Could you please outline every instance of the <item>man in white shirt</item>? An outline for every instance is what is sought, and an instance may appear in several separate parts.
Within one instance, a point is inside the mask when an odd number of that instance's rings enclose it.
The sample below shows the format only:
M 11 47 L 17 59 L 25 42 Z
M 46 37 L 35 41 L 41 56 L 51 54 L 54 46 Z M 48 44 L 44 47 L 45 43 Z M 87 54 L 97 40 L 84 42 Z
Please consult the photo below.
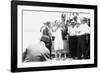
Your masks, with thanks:
M 78 47 L 77 54 L 77 55 L 79 59 L 87 57 L 86 56 L 87 45 L 86 40 L 86 34 L 89 34 L 90 32 L 90 27 L 88 26 L 86 18 L 83 18 L 81 21 L 80 25 L 78 25 L 76 30 L 76 34 L 78 38 L 78 44 L 77 49 Z
M 77 57 L 76 53 L 77 47 L 77 42 L 76 31 L 75 33 L 76 29 L 76 24 L 74 20 L 72 20 L 70 25 L 68 27 L 69 39 L 69 49 L 71 57 L 72 58 L 76 58 Z

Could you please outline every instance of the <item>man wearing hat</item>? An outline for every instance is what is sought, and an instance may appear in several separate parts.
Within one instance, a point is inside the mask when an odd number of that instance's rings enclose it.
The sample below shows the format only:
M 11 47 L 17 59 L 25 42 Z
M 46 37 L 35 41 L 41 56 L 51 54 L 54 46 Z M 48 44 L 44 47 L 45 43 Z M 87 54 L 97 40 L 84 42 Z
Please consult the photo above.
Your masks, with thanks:
M 49 38 L 48 47 L 46 48 L 48 48 L 50 52 L 50 57 L 51 55 L 51 49 L 52 41 L 51 43 L 52 38 L 51 31 L 51 27 L 50 23 L 51 25 L 50 21 L 48 21 L 43 24 L 45 25 L 41 27 L 40 32 L 43 34 L 41 35 Z M 44 39 L 46 39 L 45 37 Z

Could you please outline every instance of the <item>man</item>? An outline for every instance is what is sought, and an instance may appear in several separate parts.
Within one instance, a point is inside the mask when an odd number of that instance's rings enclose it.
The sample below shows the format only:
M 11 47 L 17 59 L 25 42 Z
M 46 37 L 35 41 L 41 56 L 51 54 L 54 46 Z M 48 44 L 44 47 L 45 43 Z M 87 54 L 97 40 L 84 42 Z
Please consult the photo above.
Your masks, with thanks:
M 77 39 L 75 31 L 76 31 L 76 24 L 74 19 L 72 19 L 70 25 L 68 27 L 69 40 L 69 49 L 71 57 L 74 59 L 78 56 L 76 56 L 77 44 Z
M 87 47 L 86 38 L 86 34 L 90 33 L 90 29 L 87 23 L 87 19 L 85 17 L 81 19 L 81 21 L 80 25 L 77 25 L 77 30 L 76 31 L 78 39 L 78 48 L 77 53 L 78 59 L 85 58 L 86 58 L 86 51 Z
M 25 53 L 23 54 L 24 58 L 23 59 L 24 62 L 34 62 L 41 61 L 45 61 L 49 60 L 50 56 L 49 55 L 50 53 L 48 48 L 47 48 L 49 40 L 50 39 L 46 36 L 42 36 L 39 42 L 36 44 L 29 45 L 26 49 Z
M 41 32 L 43 36 L 45 36 L 49 38 L 49 40 L 47 48 L 49 49 L 50 53 L 50 58 L 51 56 L 52 49 L 51 51 L 52 40 L 51 29 L 50 23 L 51 25 L 50 21 L 48 21 L 43 24 L 45 25 L 41 27 L 40 32 Z
M 50 27 L 51 29 L 50 22 L 48 21 L 43 24 L 45 25 L 41 27 L 40 32 L 42 32 L 42 35 L 46 35 L 50 38 L 51 38 Z

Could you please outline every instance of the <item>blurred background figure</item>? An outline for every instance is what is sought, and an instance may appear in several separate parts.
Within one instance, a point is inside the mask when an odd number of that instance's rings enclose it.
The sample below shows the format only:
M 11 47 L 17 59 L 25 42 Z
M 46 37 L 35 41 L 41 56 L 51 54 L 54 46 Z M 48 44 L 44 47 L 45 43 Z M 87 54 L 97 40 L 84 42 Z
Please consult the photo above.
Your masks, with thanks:
M 87 50 L 86 53 L 87 51 L 86 59 L 90 59 L 90 33 L 87 33 L 86 36 L 87 46 Z M 90 29 L 90 19 L 89 17 L 87 23 L 89 27 Z
M 29 45 L 26 49 L 26 50 L 23 54 L 23 62 L 33 62 L 46 61 L 50 60 L 50 52 L 48 48 L 47 47 L 49 43 L 49 39 L 50 40 L 47 36 L 42 36 L 39 42 L 36 44 Z

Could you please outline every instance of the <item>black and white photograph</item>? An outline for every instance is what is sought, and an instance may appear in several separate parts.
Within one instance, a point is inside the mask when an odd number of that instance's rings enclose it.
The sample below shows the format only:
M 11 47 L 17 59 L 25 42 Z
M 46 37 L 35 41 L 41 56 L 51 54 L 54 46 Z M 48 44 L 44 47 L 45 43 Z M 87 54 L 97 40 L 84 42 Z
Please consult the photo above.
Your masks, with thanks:
M 23 10 L 23 43 L 22 42 L 23 48 L 22 47 L 23 57 L 23 62 L 32 62 L 51 61 L 55 61 L 78 60 L 85 60 L 90 59 L 90 26 L 90 13 L 88 13 L 82 12 L 84 13 L 78 12 L 60 12 L 44 11 L 32 10 L 34 11 L 28 10 Z
M 94 64 L 95 62 L 95 49 L 96 49 L 94 44 L 95 40 L 94 37 L 95 39 L 95 28 L 94 28 L 96 24 L 94 23 L 96 23 L 94 19 L 95 18 L 94 9 L 84 8 L 65 7 L 61 7 L 39 6 L 38 5 L 34 6 L 29 5 L 31 6 L 25 5 L 27 6 L 21 5 L 19 4 L 17 7 L 17 47 L 17 60 L 18 68 L 37 67 L 43 67 L 58 66 L 69 65 L 67 66 L 73 65 L 77 65 Z

